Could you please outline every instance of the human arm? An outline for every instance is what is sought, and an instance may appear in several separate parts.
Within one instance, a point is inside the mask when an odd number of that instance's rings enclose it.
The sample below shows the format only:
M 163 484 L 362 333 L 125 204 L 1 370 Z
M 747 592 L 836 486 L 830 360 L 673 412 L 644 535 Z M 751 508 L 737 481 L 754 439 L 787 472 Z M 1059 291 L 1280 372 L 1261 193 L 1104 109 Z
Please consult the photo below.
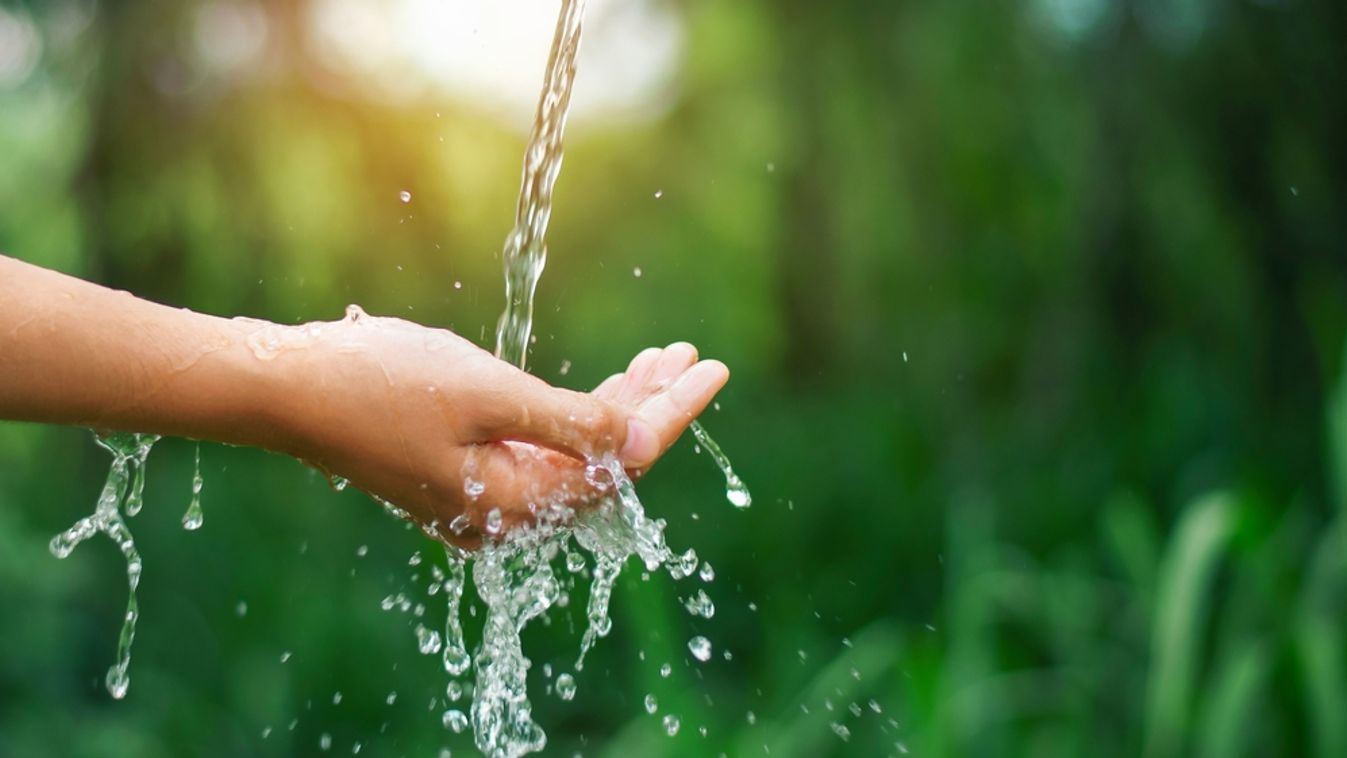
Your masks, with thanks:
M 642 353 L 628 368 L 588 395 L 553 387 L 499 360 L 453 333 L 353 311 L 341 321 L 285 326 L 249 319 L 226 319 L 168 307 L 0 256 L 0 418 L 174 435 L 259 447 L 296 456 L 412 513 L 421 522 L 446 524 L 462 513 L 480 527 L 488 506 L 504 510 L 510 524 L 523 520 L 526 499 L 541 489 L 565 488 L 584 499 L 583 458 L 615 452 L 637 474 L 652 464 L 707 404 L 729 376 L 723 364 L 697 360 L 696 350 L 684 343 Z M 476 498 L 464 492 L 464 470 L 471 463 L 486 490 Z

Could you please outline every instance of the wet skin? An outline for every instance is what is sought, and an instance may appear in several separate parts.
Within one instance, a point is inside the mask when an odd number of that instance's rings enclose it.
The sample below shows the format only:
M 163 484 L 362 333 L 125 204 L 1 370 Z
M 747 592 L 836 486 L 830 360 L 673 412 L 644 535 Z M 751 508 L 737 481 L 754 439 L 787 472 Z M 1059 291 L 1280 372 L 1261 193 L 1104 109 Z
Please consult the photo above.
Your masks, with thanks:
M 362 315 L 319 325 L 283 326 L 250 319 L 228 319 L 171 308 L 0 255 L 0 418 L 172 435 L 254 446 L 295 456 L 405 510 L 423 524 L 448 524 L 463 513 L 480 530 L 490 510 L 500 509 L 506 528 L 532 519 L 528 504 L 559 502 L 583 508 L 599 495 L 584 474 L 585 460 L 612 452 L 634 476 L 642 474 L 667 450 L 728 379 L 728 369 L 716 360 L 699 361 L 696 349 L 685 342 L 643 351 L 589 394 L 554 387 L 498 359 L 456 334 L 398 319 Z M 483 488 L 475 497 L 464 487 L 468 478 Z

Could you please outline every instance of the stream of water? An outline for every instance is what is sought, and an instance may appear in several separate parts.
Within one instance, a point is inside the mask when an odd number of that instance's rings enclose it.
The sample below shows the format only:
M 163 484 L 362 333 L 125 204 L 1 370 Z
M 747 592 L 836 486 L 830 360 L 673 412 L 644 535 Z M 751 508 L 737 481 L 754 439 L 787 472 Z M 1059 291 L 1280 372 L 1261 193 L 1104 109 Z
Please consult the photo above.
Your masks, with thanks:
M 567 570 L 575 574 L 590 569 L 591 580 L 584 631 L 574 669 L 582 670 L 587 652 L 612 629 L 609 605 L 615 583 L 629 557 L 638 556 L 648 572 L 665 567 L 677 580 L 695 573 L 699 564 L 694 551 L 676 557 L 665 542 L 665 521 L 648 517 L 624 468 L 613 455 L 588 460 L 586 479 L 606 496 L 597 508 L 577 516 L 559 501 L 528 504 L 539 516 L 535 523 L 486 543 L 474 557 L 473 578 L 479 599 L 487 608 L 482 641 L 474 660 L 475 683 L 470 718 L 477 747 L 488 756 L 507 758 L 543 749 L 547 741 L 543 730 L 532 718 L 526 681 L 531 661 L 523 654 L 520 637 L 523 627 L 553 606 L 569 600 L 552 564 L 563 554 Z M 563 161 L 563 138 L 582 28 L 584 0 L 563 0 L 533 127 L 525 153 L 515 226 L 507 237 L 503 252 L 506 303 L 497 328 L 496 356 L 524 369 L 532 328 L 534 294 L 548 255 L 545 236 L 551 213 L 553 191 Z M 725 471 L 737 504 L 748 505 L 748 495 L 713 441 L 699 428 L 697 436 Z M 561 671 L 554 679 L 554 690 L 566 700 L 575 696 L 574 675 Z M 457 582 L 449 591 L 450 605 L 457 605 L 461 584 Z M 450 727 L 463 723 L 452 708 L 444 720 Z M 451 550 L 450 561 L 456 571 L 464 557 Z M 459 690 L 451 678 L 450 692 Z
M 585 479 L 601 495 L 598 505 L 577 514 L 563 501 L 563 492 L 526 504 L 537 517 L 531 524 L 499 534 L 500 512 L 488 515 L 486 540 L 473 554 L 445 542 L 447 569 L 434 569 L 430 595 L 444 590 L 447 613 L 444 634 L 416 625 L 417 644 L 422 653 L 439 653 L 449 678 L 442 720 L 446 728 L 458 733 L 471 726 L 476 746 L 491 758 L 511 758 L 544 749 L 547 735 L 532 717 L 527 678 L 532 664 L 521 646 L 521 630 L 555 606 L 569 606 L 569 592 L 586 573 L 590 578 L 585 627 L 573 669 L 582 670 L 587 652 L 612 629 L 609 601 L 624 564 L 635 555 L 650 573 L 664 568 L 675 581 L 695 575 L 710 583 L 715 572 L 691 550 L 676 555 L 665 542 L 665 520 L 649 518 L 622 464 L 611 454 L 587 460 Z M 548 256 L 545 238 L 563 155 L 563 139 L 581 35 L 584 0 L 563 0 L 537 111 L 525 154 L 515 224 L 503 246 L 506 304 L 497 326 L 496 356 L 525 369 L 532 328 L 534 295 Z M 145 460 L 158 436 L 138 434 L 116 434 L 94 438 L 114 459 L 94 513 L 51 540 L 50 550 L 65 559 L 80 543 L 99 532 L 109 535 L 125 556 L 130 593 L 115 660 L 105 681 L 114 698 L 123 698 L 129 685 L 128 667 L 138 614 L 136 590 L 143 565 L 125 520 L 141 510 Z M 725 475 L 729 502 L 741 509 L 750 506 L 751 496 L 722 451 L 700 424 L 693 422 L 692 433 Z M 481 642 L 471 654 L 467 648 L 460 616 L 469 569 L 477 597 L 486 610 Z M 200 447 L 196 450 L 191 502 L 182 520 L 186 530 L 202 526 Z M 574 698 L 577 687 L 574 674 L 547 668 L 552 690 L 564 699 Z M 715 605 L 701 588 L 685 604 L 690 614 L 710 618 Z M 691 655 L 704 663 L 711 655 L 711 641 L 697 636 L 688 643 Z M 677 732 L 678 716 L 666 713 L 662 720 L 669 734 Z M 469 690 L 472 698 L 466 714 L 458 704 Z M 517 456 L 537 453 L 522 446 L 515 446 Z M 383 503 L 391 514 L 407 516 L 392 504 Z M 465 520 L 449 525 L 457 533 L 467 527 Z M 400 605 L 395 598 L 386 598 L 385 610 Z M 652 697 L 646 698 L 646 710 L 657 711 Z
M 113 455 L 113 461 L 93 514 L 80 519 L 68 529 L 52 538 L 49 549 L 59 560 L 68 557 L 79 544 L 100 532 L 111 538 L 126 559 L 129 590 L 127 607 L 118 639 L 116 659 L 104 678 L 109 694 L 118 699 L 124 697 L 129 687 L 129 668 L 131 648 L 139 614 L 136 593 L 143 565 L 125 518 L 139 513 L 143 503 L 144 469 L 150 449 L 159 438 L 155 435 L 116 433 L 105 436 L 94 435 L 96 443 Z

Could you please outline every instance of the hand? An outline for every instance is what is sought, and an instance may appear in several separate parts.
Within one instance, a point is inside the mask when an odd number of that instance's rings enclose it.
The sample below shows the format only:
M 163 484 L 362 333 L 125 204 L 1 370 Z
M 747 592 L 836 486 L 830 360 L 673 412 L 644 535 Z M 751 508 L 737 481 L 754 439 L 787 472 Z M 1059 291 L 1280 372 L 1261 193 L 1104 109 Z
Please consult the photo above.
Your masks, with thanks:
M 357 310 L 344 321 L 291 327 L 262 326 L 247 339 L 259 356 L 278 362 L 292 379 L 283 416 L 294 433 L 293 454 L 406 511 L 422 524 L 433 524 L 446 538 L 455 536 L 447 526 L 462 514 L 476 531 L 485 531 L 488 513 L 499 509 L 504 530 L 532 520 L 529 504 L 558 503 L 582 508 L 600 495 L 584 475 L 586 459 L 614 452 L 633 475 L 640 476 L 667 450 L 728 379 L 728 369 L 717 361 L 699 361 L 695 347 L 685 343 L 644 350 L 624 372 L 608 378 L 592 393 L 584 394 L 554 387 L 502 361 L 455 334 L 398 319 L 367 316 Z

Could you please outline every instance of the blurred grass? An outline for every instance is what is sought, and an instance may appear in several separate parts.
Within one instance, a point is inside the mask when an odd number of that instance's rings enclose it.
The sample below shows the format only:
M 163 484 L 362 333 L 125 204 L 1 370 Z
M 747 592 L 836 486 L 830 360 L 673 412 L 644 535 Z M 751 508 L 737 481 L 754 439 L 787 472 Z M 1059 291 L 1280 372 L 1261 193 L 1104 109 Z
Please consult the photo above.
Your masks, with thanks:
M 614 596 L 615 631 L 590 655 L 574 702 L 548 695 L 540 669 L 571 670 L 583 614 L 577 601 L 526 632 L 536 710 L 557 755 L 1297 755 L 1347 755 L 1347 296 L 1347 111 L 1342 4 L 1210 1 L 1167 15 L 1154 3 L 709 3 L 666 4 L 683 25 L 685 51 L 669 100 L 642 119 L 572 123 L 540 297 L 534 372 L 569 387 L 591 387 L 644 346 L 688 338 L 735 372 L 707 425 L 755 494 L 746 513 L 724 504 L 718 472 L 685 441 L 640 486 L 676 548 L 693 547 L 716 567 L 714 620 L 689 619 L 678 604 L 691 588 L 628 566 Z M 484 344 L 502 299 L 497 252 L 513 211 L 525 124 L 434 89 L 399 100 L 353 70 L 332 71 L 306 34 L 316 2 L 0 2 L 1 18 L 33 24 L 43 45 L 25 77 L 0 48 L 0 251 L 180 306 L 287 321 L 338 317 L 347 303 L 456 329 Z M 101 687 L 125 599 L 121 557 L 99 540 L 59 563 L 45 551 L 48 537 L 91 509 L 107 462 L 82 431 L 0 423 L 0 756 L 311 755 L 328 733 L 335 752 L 396 756 L 470 752 L 469 739 L 441 729 L 443 672 L 414 651 L 413 623 L 442 624 L 437 601 L 420 617 L 380 611 L 381 598 L 413 587 L 412 552 L 443 559 L 355 492 L 337 493 L 295 462 L 249 450 L 203 446 L 205 528 L 194 534 L 178 527 L 190 493 L 192 445 L 168 439 L 150 456 L 146 511 L 130 522 L 146 562 L 129 699 L 112 703 Z M 222 7 L 258 10 L 269 24 L 264 61 L 223 73 L 202 63 L 195 14 Z M 685 651 L 693 633 L 711 637 L 717 657 L 699 666 Z M 678 736 L 663 735 L 662 714 L 682 717 Z

